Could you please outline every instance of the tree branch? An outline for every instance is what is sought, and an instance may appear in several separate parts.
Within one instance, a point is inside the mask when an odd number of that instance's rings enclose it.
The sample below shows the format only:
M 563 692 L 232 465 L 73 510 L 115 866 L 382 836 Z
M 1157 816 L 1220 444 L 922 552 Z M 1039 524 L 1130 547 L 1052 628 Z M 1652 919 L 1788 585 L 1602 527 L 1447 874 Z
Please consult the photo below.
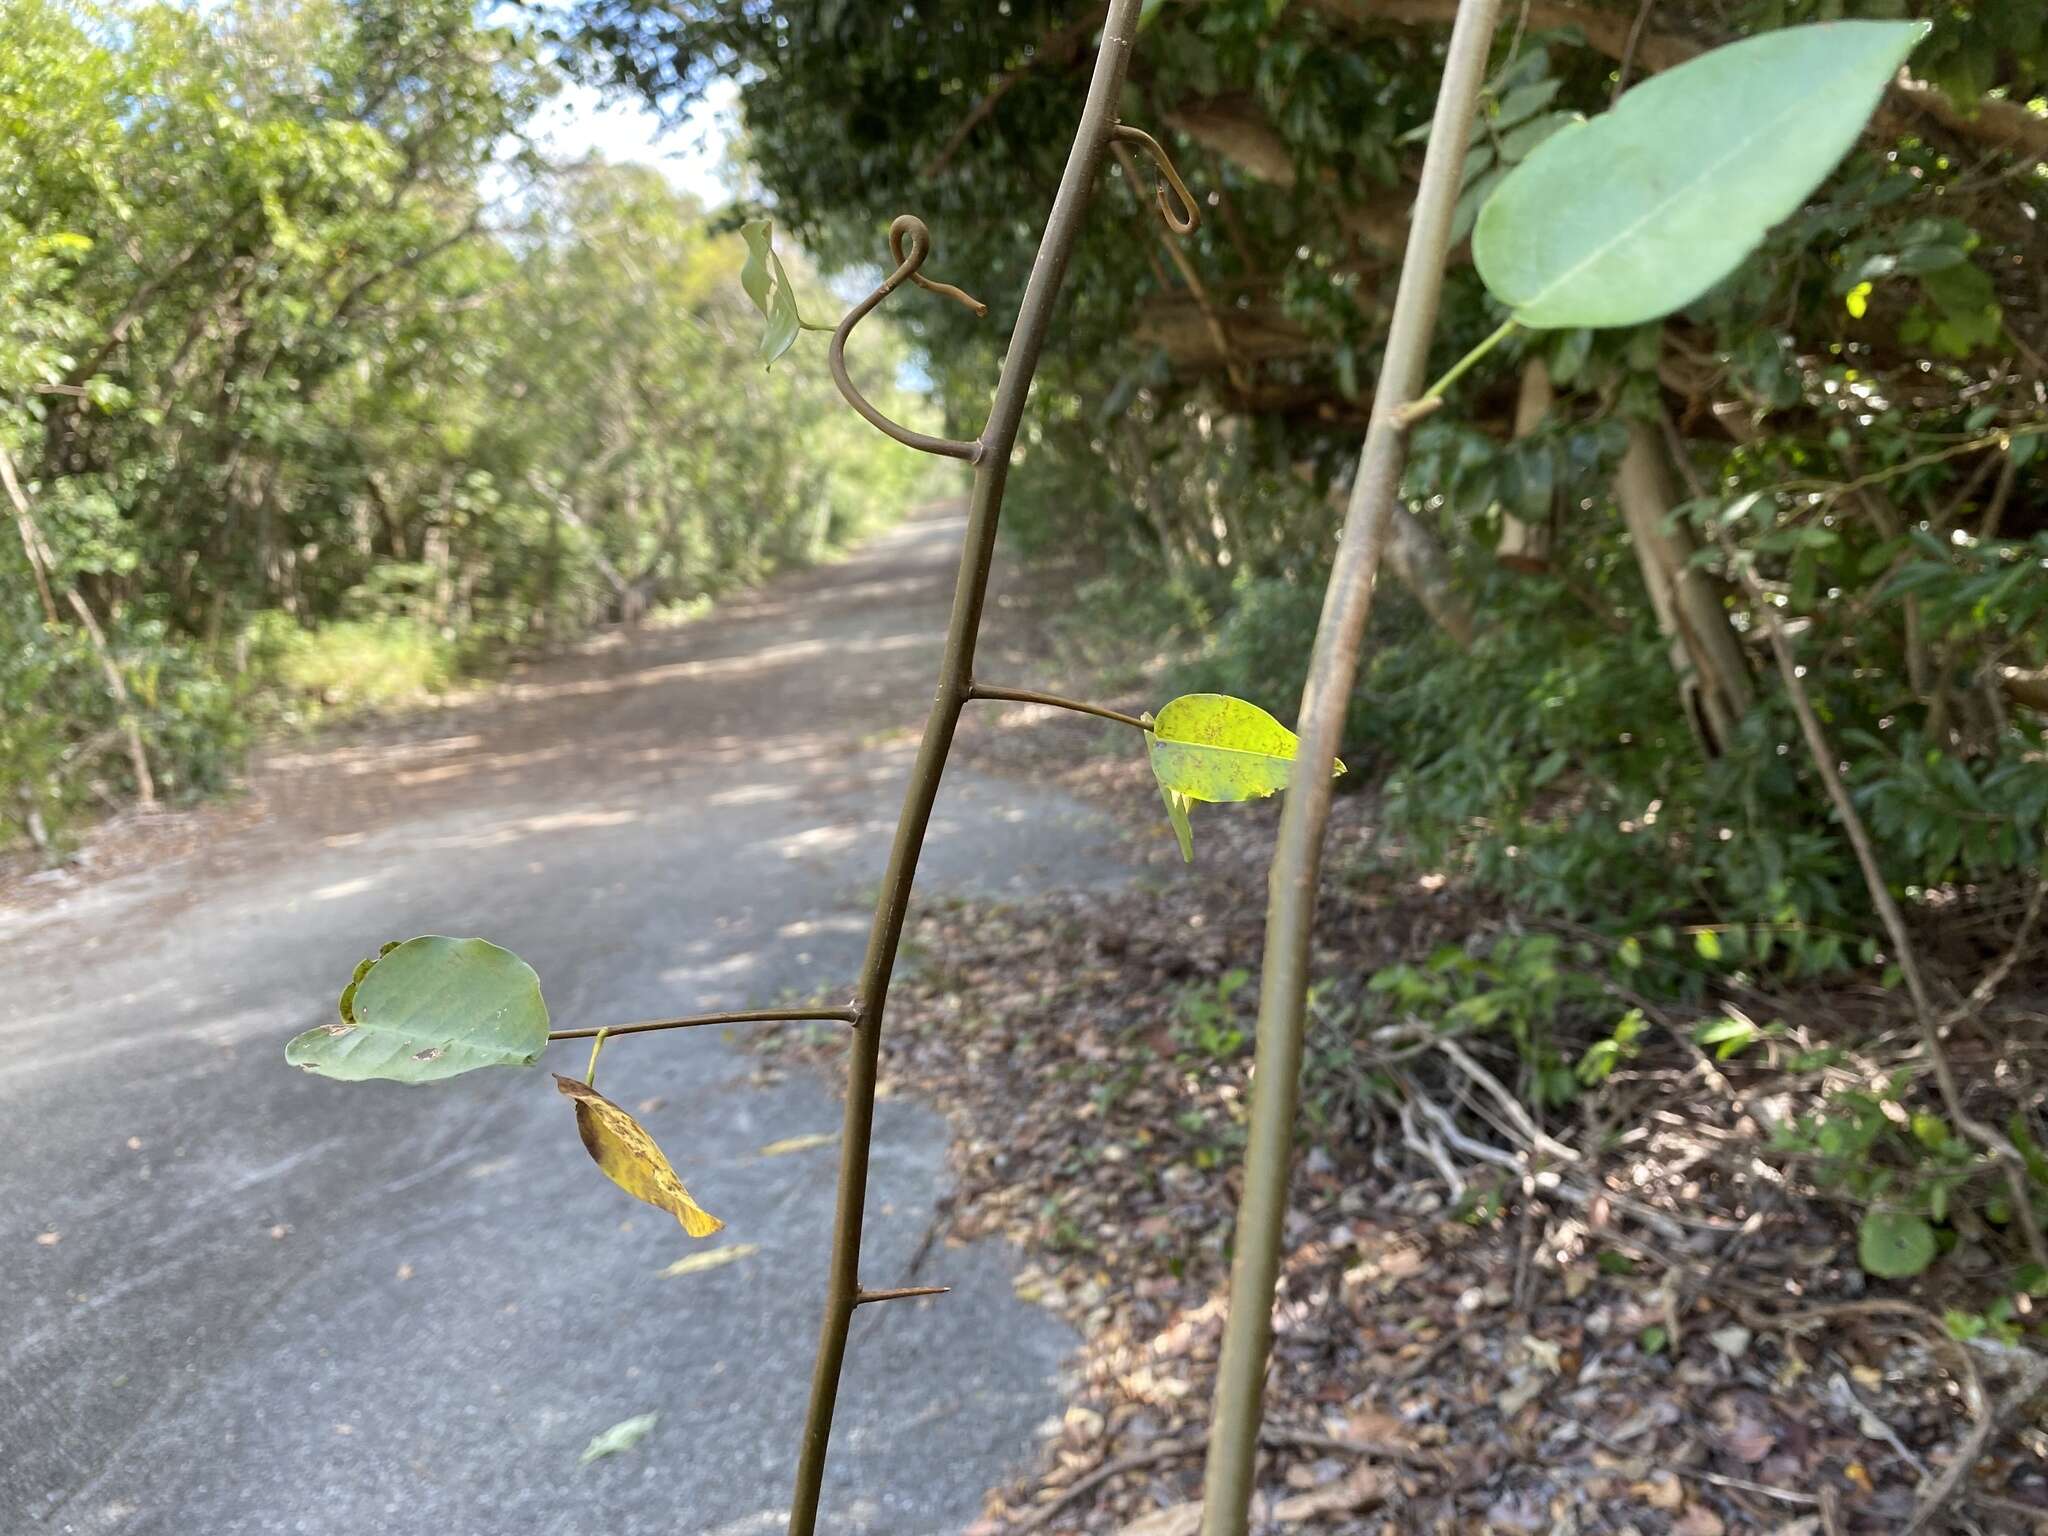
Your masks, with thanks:
M 994 112 L 1001 102 L 1030 72 L 1050 62 L 1063 67 L 1073 62 L 1082 43 L 1101 25 L 1109 7 L 1106 3 L 1091 5 L 1076 21 L 1047 35 L 1037 46 L 1029 60 L 1001 75 L 974 105 L 919 174 L 928 180 L 941 174 L 972 132 Z

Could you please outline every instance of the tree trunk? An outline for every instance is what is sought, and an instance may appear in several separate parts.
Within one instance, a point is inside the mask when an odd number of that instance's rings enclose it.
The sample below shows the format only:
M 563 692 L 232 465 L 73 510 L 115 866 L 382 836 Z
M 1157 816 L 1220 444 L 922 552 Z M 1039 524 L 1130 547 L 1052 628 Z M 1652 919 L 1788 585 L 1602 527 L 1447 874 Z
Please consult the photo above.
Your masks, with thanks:
M 1659 436 L 1644 423 L 1628 423 L 1629 444 L 1615 475 L 1614 488 L 1662 632 L 1670 639 L 1673 664 L 1690 721 L 1709 755 L 1718 755 L 1732 738 L 1736 722 L 1749 710 L 1753 697 L 1741 651 L 1714 583 L 1690 561 L 1696 547 L 1686 530 L 1669 525 L 1674 498 Z
M 1551 531 L 1549 523 L 1528 524 L 1511 514 L 1504 514 L 1502 536 L 1496 554 L 1501 563 L 1519 571 L 1537 572 L 1549 568 Z M 1515 412 L 1513 432 L 1517 440 L 1532 434 L 1553 404 L 1554 393 L 1545 363 L 1539 358 L 1531 358 L 1524 369 Z
M 1454 585 L 1448 560 L 1435 536 L 1407 508 L 1397 503 L 1392 511 L 1387 542 L 1382 556 L 1387 566 L 1415 597 L 1431 619 L 1461 650 L 1470 651 L 1475 634 L 1473 615 L 1464 595 Z
M 105 677 L 127 745 L 141 809 L 154 810 L 156 803 L 155 787 L 144 744 L 123 677 L 113 657 L 105 635 L 91 609 L 73 585 L 64 586 L 65 599 L 86 632 Z M 17 477 L 11 456 L 0 448 L 0 478 L 10 499 L 21 535 L 47 604 L 50 598 L 46 573 L 57 564 L 33 517 L 32 510 Z

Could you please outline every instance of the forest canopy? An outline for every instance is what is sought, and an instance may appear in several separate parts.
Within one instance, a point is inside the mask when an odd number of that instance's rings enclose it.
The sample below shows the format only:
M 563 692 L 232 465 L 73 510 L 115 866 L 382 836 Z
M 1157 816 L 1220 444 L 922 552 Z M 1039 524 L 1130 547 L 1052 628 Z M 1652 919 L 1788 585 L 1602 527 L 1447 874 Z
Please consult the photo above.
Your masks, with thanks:
M 704 598 L 830 548 L 910 498 L 919 469 L 851 418 L 817 372 L 753 364 L 748 304 L 733 282 L 743 244 L 652 169 L 549 161 L 529 136 L 534 113 L 563 84 L 541 38 L 450 0 L 258 0 L 214 6 L 123 0 L 10 0 L 0 12 L 0 443 L 13 534 L 0 547 L 0 839 L 56 844 L 76 813 L 209 790 L 227 779 L 253 726 L 278 715 L 404 698 L 447 682 L 459 669 Z M 885 324 L 864 344 L 901 359 Z
M 1925 17 L 1933 26 L 1849 159 L 1733 276 L 1667 321 L 1623 331 L 1527 333 L 1491 353 L 1419 430 L 1388 557 L 1413 601 L 1382 605 L 1349 736 L 1385 782 L 1388 826 L 1425 856 L 1466 868 L 1543 910 L 1625 924 L 1678 909 L 1790 939 L 1794 962 L 1825 968 L 1852 957 L 1868 900 L 1812 773 L 1731 556 L 1755 564 L 1883 843 L 1887 874 L 1902 889 L 1994 888 L 2042 864 L 2048 692 L 2048 231 L 2048 18 L 2029 1 L 1796 0 L 1636 6 L 1530 0 L 1495 40 L 1431 372 L 1447 367 L 1501 322 L 1469 260 L 1471 219 L 1503 173 L 1570 117 L 1602 112 L 1625 86 L 1737 37 L 1814 19 Z M 1161 135 L 1210 217 L 1188 243 L 1160 232 L 1150 168 L 1121 154 L 1075 258 L 1056 342 L 1039 379 L 1010 518 L 1028 545 L 1089 550 L 1204 653 L 1191 676 L 1288 714 L 1295 703 L 1350 465 L 1368 407 L 1452 5 L 1444 0 L 1164 0 L 1149 6 L 1121 116 Z M 935 0 L 876 11 L 832 0 L 779 4 L 586 2 L 538 9 L 594 71 L 672 107 L 732 78 L 772 210 L 829 264 L 873 262 L 891 216 L 913 211 L 933 229 L 935 267 L 992 303 L 988 323 L 947 305 L 905 303 L 894 312 L 929 347 L 954 432 L 975 430 L 1085 83 L 1102 5 Z

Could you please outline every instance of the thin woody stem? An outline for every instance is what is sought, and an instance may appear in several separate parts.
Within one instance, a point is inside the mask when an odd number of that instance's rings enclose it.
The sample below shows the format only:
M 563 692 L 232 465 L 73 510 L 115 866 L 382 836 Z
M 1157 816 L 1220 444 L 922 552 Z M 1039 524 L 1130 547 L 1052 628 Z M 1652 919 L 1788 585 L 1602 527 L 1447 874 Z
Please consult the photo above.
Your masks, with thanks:
M 722 1025 L 767 1022 L 830 1021 L 852 1024 L 859 1018 L 858 1011 L 852 1008 L 776 1009 L 713 1013 L 668 1019 L 649 1020 L 609 1026 L 577 1028 L 550 1032 L 547 1038 L 550 1042 Z
M 1106 152 L 1135 38 L 1140 0 L 1111 0 L 1081 120 L 1031 269 L 985 427 L 973 450 L 974 478 L 935 703 L 929 712 L 899 819 L 857 987 L 862 1006 L 849 1056 L 834 1229 L 824 1309 L 789 1518 L 788 1536 L 815 1536 L 833 1416 L 852 1320 L 860 1295 L 859 1267 L 884 1010 L 919 859 L 961 711 L 971 696 L 973 663 L 994 553 L 1000 509 L 1029 388 L 1052 323 L 1057 298 L 1084 219 L 1093 182 Z M 878 298 L 855 310 L 834 340 L 834 354 L 842 353 L 845 332 Z
M 1042 692 L 991 686 L 976 683 L 969 686 L 968 696 L 972 699 L 1029 703 L 1059 708 L 1116 722 L 1143 731 L 1150 731 L 1154 727 L 1150 720 L 1105 707 Z
M 1299 718 L 1300 740 L 1271 862 L 1250 1123 L 1227 1320 L 1212 1411 L 1201 1536 L 1245 1536 L 1272 1335 L 1272 1316 L 1296 1125 L 1313 923 L 1335 756 L 1354 684 L 1380 556 L 1388 534 L 1406 450 L 1403 410 L 1421 385 L 1441 290 L 1460 173 L 1501 0 L 1458 0 L 1373 409 L 1324 602 Z

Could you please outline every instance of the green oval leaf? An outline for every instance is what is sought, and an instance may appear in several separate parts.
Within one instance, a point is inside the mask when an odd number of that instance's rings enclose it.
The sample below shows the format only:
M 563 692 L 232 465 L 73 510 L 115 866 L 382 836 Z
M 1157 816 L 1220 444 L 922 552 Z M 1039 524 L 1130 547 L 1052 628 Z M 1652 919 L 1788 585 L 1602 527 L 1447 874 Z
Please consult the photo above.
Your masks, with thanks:
M 1778 222 L 1797 209 L 1847 152 L 1900 64 L 1929 29 L 1922 22 L 1837 22 L 1785 28 L 1726 46 L 1643 82 L 1601 116 L 1562 128 L 1528 153 L 1479 212 L 1473 254 L 1486 287 L 1527 327 L 1625 326 L 1653 319 L 1691 302 L 1733 270 Z
M 526 1066 L 538 1060 L 547 1043 L 548 1015 L 535 971 L 516 955 L 484 940 L 425 936 L 385 947 L 378 958 L 359 967 L 341 997 L 339 1022 L 311 1028 L 287 1043 L 287 1063 L 341 1081 L 384 1079 L 417 1085 L 487 1066 Z
M 1910 1213 L 1873 1209 L 1865 1213 L 1859 1228 L 1858 1256 L 1861 1267 L 1869 1274 L 1883 1278 L 1902 1279 L 1921 1274 L 1935 1258 L 1938 1244 L 1933 1229 L 1924 1218 Z

